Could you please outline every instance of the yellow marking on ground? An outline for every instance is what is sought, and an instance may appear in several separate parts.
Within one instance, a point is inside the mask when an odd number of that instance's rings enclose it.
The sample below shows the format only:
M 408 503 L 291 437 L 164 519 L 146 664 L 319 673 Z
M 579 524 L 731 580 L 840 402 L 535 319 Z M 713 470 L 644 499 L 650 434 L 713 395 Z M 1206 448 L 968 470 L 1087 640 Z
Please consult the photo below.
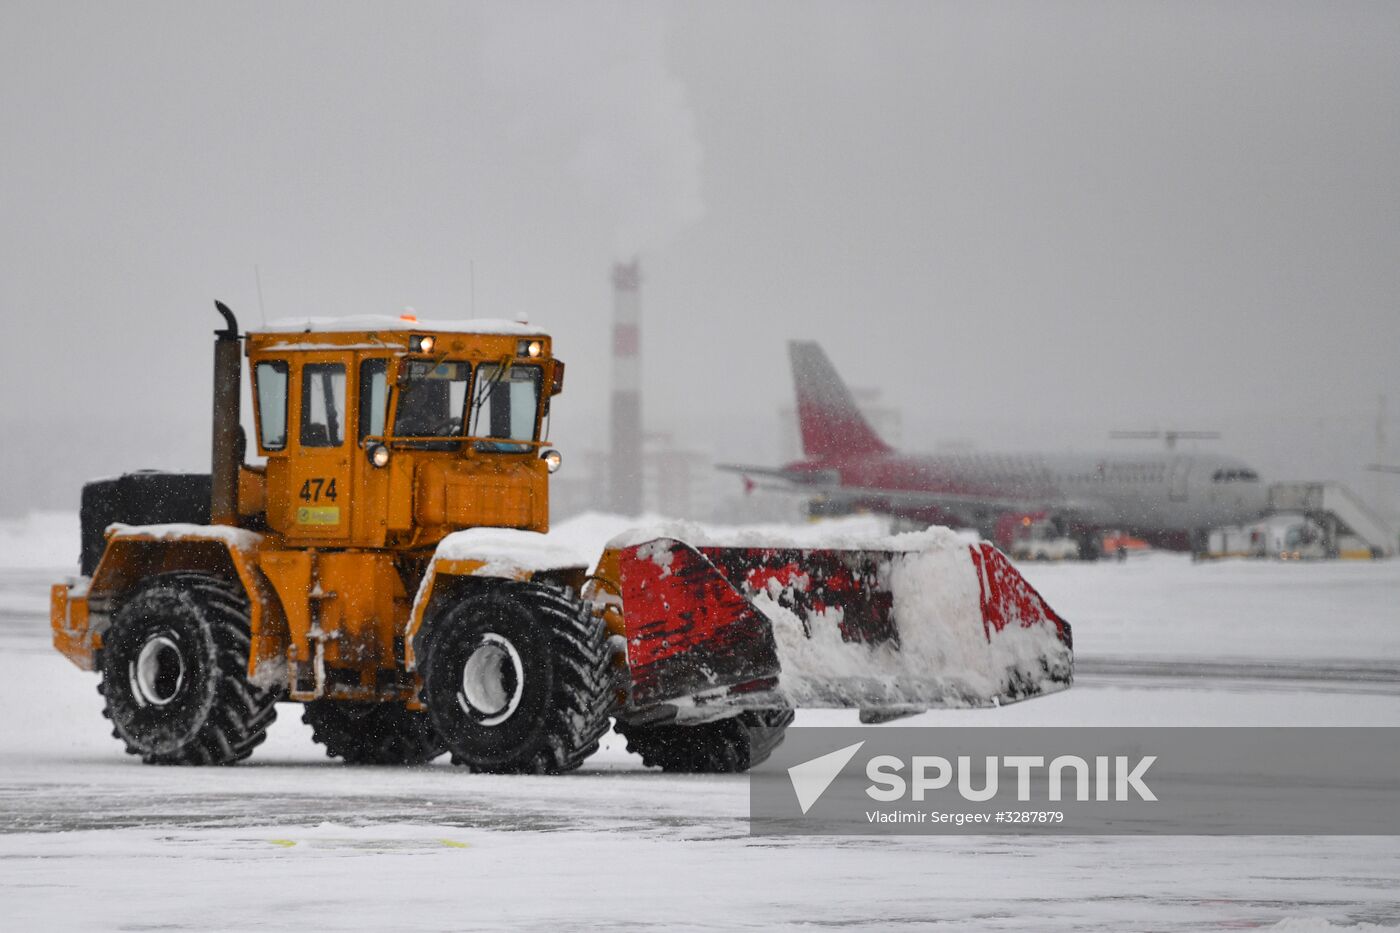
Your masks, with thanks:
M 272 839 L 268 841 L 274 845 L 281 847 L 291 847 L 297 844 L 294 840 L 284 839 Z
M 470 847 L 468 843 L 447 839 L 441 839 L 441 843 L 446 847 L 464 849 Z

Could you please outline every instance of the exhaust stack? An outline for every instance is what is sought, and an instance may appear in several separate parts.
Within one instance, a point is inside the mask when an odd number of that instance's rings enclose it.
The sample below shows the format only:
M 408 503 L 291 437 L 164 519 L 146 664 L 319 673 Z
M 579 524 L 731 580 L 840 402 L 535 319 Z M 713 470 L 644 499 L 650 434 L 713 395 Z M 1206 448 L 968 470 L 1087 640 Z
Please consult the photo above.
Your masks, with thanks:
M 215 332 L 212 439 L 210 522 L 219 525 L 238 525 L 238 482 L 242 456 L 239 440 L 241 413 L 241 378 L 240 341 L 237 321 L 232 311 L 223 302 L 215 301 L 216 309 L 224 317 L 227 327 Z

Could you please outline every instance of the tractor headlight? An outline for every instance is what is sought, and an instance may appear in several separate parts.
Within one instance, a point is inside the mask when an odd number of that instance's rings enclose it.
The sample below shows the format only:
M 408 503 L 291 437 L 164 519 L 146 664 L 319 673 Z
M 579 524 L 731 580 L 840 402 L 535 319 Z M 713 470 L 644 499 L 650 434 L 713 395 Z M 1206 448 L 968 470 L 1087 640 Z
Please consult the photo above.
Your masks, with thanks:
M 557 471 L 562 464 L 562 455 L 557 449 L 545 449 L 540 456 L 545 461 L 549 473 L 553 473 Z
M 431 354 L 435 345 L 435 338 L 431 335 L 412 335 L 410 338 L 410 351 L 416 353 Z
M 385 467 L 388 463 L 390 459 L 390 452 L 386 445 L 380 444 L 376 444 L 367 449 L 367 457 L 372 466 L 379 468 Z
M 533 358 L 537 358 L 542 354 L 543 346 L 541 340 L 519 340 L 517 347 L 517 355 Z

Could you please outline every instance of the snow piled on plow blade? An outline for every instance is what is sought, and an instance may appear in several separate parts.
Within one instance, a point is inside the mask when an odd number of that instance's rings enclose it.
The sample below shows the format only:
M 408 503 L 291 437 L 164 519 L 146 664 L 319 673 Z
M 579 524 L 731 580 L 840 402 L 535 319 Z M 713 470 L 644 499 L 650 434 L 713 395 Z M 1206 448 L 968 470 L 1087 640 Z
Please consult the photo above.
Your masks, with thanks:
M 780 665 L 779 691 L 790 705 L 810 707 L 916 708 L 989 706 L 1068 688 L 1073 675 L 1068 626 L 1051 613 L 1006 619 L 1013 623 L 996 626 L 983 609 L 992 583 L 985 578 L 986 550 L 1026 587 L 1023 579 L 991 545 L 946 550 L 890 554 L 888 577 L 893 625 L 899 639 L 858 645 L 843 640 L 838 608 L 804 626 L 798 614 L 764 592 L 753 603 L 772 622 Z M 1004 578 L 996 584 L 1002 588 L 1014 582 Z
M 1073 677 L 1071 630 L 998 550 L 986 543 L 970 545 L 947 536 L 929 535 L 879 540 L 874 547 L 803 548 L 686 542 L 664 536 L 623 548 L 620 558 L 626 636 L 634 708 L 662 705 L 705 708 L 796 706 L 898 711 L 998 705 L 1068 688 Z

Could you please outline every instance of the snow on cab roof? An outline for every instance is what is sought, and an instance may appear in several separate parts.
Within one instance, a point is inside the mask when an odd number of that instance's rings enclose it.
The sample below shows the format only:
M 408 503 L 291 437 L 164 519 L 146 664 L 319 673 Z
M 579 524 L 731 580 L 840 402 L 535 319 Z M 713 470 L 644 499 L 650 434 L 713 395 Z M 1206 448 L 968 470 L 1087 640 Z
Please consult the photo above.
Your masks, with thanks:
M 547 332 L 535 325 L 500 319 L 439 320 L 433 319 L 409 320 L 399 316 L 387 315 L 353 315 L 341 317 L 300 317 L 279 319 L 260 326 L 248 327 L 248 333 L 314 333 L 376 331 L 425 331 L 514 336 L 546 336 Z

